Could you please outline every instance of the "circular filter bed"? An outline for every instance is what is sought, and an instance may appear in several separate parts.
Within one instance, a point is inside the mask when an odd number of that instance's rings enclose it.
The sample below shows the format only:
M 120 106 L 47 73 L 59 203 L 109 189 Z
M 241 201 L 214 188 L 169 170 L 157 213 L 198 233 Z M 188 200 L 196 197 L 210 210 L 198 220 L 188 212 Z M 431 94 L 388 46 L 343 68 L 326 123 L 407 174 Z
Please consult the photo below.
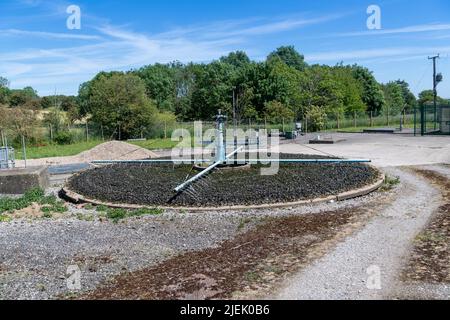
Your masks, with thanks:
M 201 181 L 193 184 L 193 189 L 174 197 L 174 188 L 197 173 L 190 165 L 154 164 L 116 164 L 96 168 L 85 171 L 71 178 L 68 183 L 68 189 L 86 198 L 107 203 L 151 206 L 174 207 L 212 207 L 265 205 L 295 202 L 329 196 L 364 187 L 375 183 L 380 176 L 379 172 L 370 166 L 362 164 L 336 164 L 330 163 L 322 164 L 310 163 L 306 164 L 284 163 L 280 165 L 278 174 L 270 176 L 261 176 L 261 168 L 269 166 L 253 165 L 247 170 L 215 170 Z M 305 155 L 282 155 L 281 158 L 319 158 Z
M 174 207 L 209 207 L 248 206 L 287 203 L 313 199 L 329 196 L 364 187 L 373 184 L 380 176 L 379 172 L 370 166 L 362 164 L 335 164 L 331 163 L 325 164 L 308 163 L 308 164 L 284 163 L 280 165 L 278 174 L 270 176 L 261 176 L 261 168 L 268 166 L 253 165 L 247 170 L 215 170 L 204 179 L 194 184 L 192 189 L 174 197 L 174 188 L 194 175 L 198 173 L 189 165 L 155 164 L 116 164 L 87 170 L 71 178 L 68 184 L 68 188 L 86 198 L 107 203 L 151 206 Z M 298 158 L 309 159 L 318 157 L 299 155 L 282 155 L 281 158 Z

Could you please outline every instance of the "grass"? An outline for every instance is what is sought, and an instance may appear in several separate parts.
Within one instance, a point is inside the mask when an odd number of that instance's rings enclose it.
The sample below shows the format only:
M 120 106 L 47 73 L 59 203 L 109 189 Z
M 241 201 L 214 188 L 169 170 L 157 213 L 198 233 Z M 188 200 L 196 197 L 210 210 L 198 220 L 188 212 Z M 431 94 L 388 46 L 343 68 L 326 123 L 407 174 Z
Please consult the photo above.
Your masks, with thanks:
M 79 142 L 68 145 L 62 145 L 50 144 L 42 146 L 31 146 L 27 147 L 27 159 L 35 159 L 55 157 L 73 156 L 93 148 L 105 141 L 99 140 L 93 140 L 88 142 Z M 144 141 L 130 141 L 129 143 L 149 150 L 166 149 L 170 149 L 178 145 L 178 142 L 174 142 L 169 139 L 152 139 Z M 16 148 L 15 153 L 16 159 L 23 160 L 23 153 L 21 148 Z
M 102 143 L 104 141 L 97 140 L 93 141 L 85 142 L 80 142 L 68 145 L 61 145 L 51 144 L 43 146 L 33 146 L 27 147 L 27 159 L 36 159 L 53 157 L 72 156 L 76 155 L 82 152 L 90 149 Z M 16 155 L 16 159 L 23 159 L 23 151 L 19 148 L 15 150 Z
M 0 222 L 5 221 L 8 216 L 5 215 L 5 213 L 11 213 L 15 211 L 24 209 L 30 206 L 34 203 L 36 203 L 42 206 L 41 210 L 45 217 L 49 217 L 53 213 L 63 213 L 67 211 L 67 207 L 53 195 L 49 196 L 45 196 L 45 192 L 40 188 L 34 188 L 25 193 L 22 197 L 18 198 L 4 198 L 0 199 Z
M 136 145 L 143 148 L 151 150 L 166 149 L 171 149 L 175 147 L 179 144 L 179 142 L 175 142 L 170 139 L 149 139 L 151 140 L 139 141 L 130 141 L 129 143 Z
M 106 217 L 111 220 L 115 223 L 117 223 L 121 220 L 132 217 L 138 217 L 148 215 L 159 215 L 163 213 L 163 209 L 153 208 L 145 208 L 134 210 L 128 210 L 117 208 L 119 209 L 108 209 L 106 212 Z

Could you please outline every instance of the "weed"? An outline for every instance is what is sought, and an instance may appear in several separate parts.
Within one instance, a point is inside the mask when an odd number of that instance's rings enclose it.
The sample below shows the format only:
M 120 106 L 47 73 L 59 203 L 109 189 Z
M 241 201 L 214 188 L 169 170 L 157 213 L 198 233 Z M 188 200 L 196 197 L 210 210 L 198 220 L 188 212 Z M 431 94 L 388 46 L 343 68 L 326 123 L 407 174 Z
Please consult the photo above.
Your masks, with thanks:
M 400 179 L 401 178 L 397 177 L 386 176 L 385 179 L 384 183 L 380 189 L 380 191 L 385 192 L 392 190 L 394 187 L 400 184 Z
M 121 220 L 126 218 L 127 216 L 127 210 L 123 209 L 109 209 L 107 213 L 107 218 L 111 220 L 115 223 L 117 223 Z
M 43 213 L 48 215 L 53 212 L 56 213 L 63 213 L 67 211 L 67 207 L 53 195 L 45 196 L 45 191 L 40 188 L 35 188 L 28 191 L 21 197 L 16 199 L 10 198 L 6 198 L 0 199 L 0 214 L 7 212 L 12 212 L 26 208 L 30 206 L 34 203 L 36 203 L 42 206 L 41 210 Z
M 99 212 L 106 212 L 108 211 L 108 207 L 104 205 L 100 205 L 96 207 L 96 211 Z
M 6 215 L 0 214 L 0 222 L 10 222 L 12 220 L 11 217 L 10 217 Z
M 45 211 L 43 210 L 44 213 L 42 217 L 46 219 L 51 219 L 53 216 L 51 212 L 52 211 L 47 210 Z M 45 209 L 47 209 L 46 207 Z
M 93 210 L 94 208 L 94 206 L 93 205 L 89 203 L 90 204 L 88 204 L 84 206 L 84 209 L 89 210 Z
M 138 217 L 148 215 L 159 215 L 163 213 L 163 210 L 156 208 L 143 208 L 141 209 L 133 210 L 129 211 L 124 209 L 108 209 L 106 213 L 106 217 L 116 223 L 121 220 L 124 219 L 131 217 Z
M 241 218 L 238 227 L 238 231 L 240 231 L 245 228 L 246 225 L 251 222 L 251 219 L 249 218 Z
M 129 217 L 143 216 L 148 215 L 160 215 L 164 212 L 163 211 L 162 209 L 154 208 L 142 208 L 132 211 L 131 210 L 128 214 Z

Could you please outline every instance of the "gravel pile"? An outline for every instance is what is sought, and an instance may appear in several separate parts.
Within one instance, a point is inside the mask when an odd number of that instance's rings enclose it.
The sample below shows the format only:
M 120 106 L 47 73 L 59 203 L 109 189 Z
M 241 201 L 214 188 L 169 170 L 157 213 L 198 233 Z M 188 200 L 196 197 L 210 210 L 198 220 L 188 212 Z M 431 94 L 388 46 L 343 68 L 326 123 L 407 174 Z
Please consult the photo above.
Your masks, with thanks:
M 358 164 L 281 164 L 279 174 L 272 176 L 264 176 L 260 174 L 261 165 L 254 165 L 248 170 L 217 170 L 199 183 L 193 185 L 194 192 L 185 192 L 169 202 L 173 196 L 173 189 L 185 180 L 188 175 L 192 175 L 191 166 L 154 165 L 140 164 L 119 164 L 92 169 L 84 172 L 72 178 L 69 182 L 69 189 L 89 198 L 108 202 L 145 205 L 152 206 L 183 206 L 208 207 L 234 205 L 254 205 L 296 201 L 337 194 L 346 191 L 368 185 L 378 177 L 378 172 L 369 166 Z M 311 156 L 300 155 L 283 155 L 284 158 L 311 158 Z
M 97 160 L 128 160 L 156 158 L 158 155 L 151 151 L 134 145 L 123 142 L 117 141 L 111 141 L 99 145 L 95 147 L 90 150 L 80 153 L 77 157 L 80 159 L 80 163 L 90 162 Z

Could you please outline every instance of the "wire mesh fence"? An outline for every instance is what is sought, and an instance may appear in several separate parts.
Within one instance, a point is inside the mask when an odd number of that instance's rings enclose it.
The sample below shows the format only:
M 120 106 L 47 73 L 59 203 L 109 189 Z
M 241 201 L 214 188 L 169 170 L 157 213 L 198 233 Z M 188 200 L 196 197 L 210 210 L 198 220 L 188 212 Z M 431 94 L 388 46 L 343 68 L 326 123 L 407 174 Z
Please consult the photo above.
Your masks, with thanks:
M 119 127 L 110 127 L 92 122 L 74 124 L 66 127 L 55 128 L 50 125 L 38 126 L 25 135 L 25 143 L 29 146 L 45 146 L 51 144 L 69 144 L 93 141 L 130 140 L 171 139 L 176 130 L 186 130 L 194 137 L 196 122 L 160 122 L 134 130 L 132 134 L 122 134 Z M 319 131 L 345 131 L 356 132 L 370 127 L 412 128 L 420 122 L 420 111 L 412 114 L 401 114 L 393 116 L 380 116 L 374 117 L 369 114 L 357 114 L 353 116 L 340 118 L 331 116 L 327 117 Z M 301 121 L 294 121 L 294 119 L 284 119 L 277 124 L 265 119 L 254 120 L 250 119 L 243 120 L 236 124 L 236 128 L 246 131 L 250 129 L 257 130 L 266 129 L 270 132 L 275 129 L 281 132 L 291 132 L 296 130 L 296 123 L 302 122 L 303 132 L 311 132 L 313 127 L 309 118 L 305 118 Z M 22 148 L 23 137 L 12 130 L 2 129 L 3 137 L 1 146 L 5 146 L 5 142 L 18 150 Z M 426 132 L 431 131 L 436 125 L 434 110 L 425 109 L 424 115 Z M 202 121 L 200 129 L 203 133 L 215 127 L 215 123 L 211 121 Z M 230 118 L 227 123 L 228 128 L 234 128 L 234 122 Z

